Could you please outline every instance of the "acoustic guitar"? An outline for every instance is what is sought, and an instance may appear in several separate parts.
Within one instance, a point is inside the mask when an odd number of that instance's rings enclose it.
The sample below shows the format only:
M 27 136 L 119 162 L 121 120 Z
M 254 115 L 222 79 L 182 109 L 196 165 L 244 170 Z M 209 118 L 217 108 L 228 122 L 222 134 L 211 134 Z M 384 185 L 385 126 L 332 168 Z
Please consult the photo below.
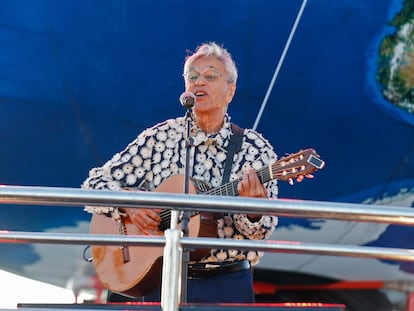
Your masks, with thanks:
M 161 283 L 163 247 L 152 247 L 104 245 L 93 245 L 92 250 L 93 264 L 98 277 L 104 286 L 112 291 L 122 293 L 126 295 L 138 297 L 144 295 Z M 306 175 L 324 167 L 325 163 L 314 150 L 310 148 L 283 157 L 274 163 L 256 170 L 257 176 L 262 184 L 274 179 L 286 181 L 302 175 Z M 93 214 L 89 231 L 93 234 L 100 234 L 143 235 L 127 216 L 119 222 L 115 222 L 110 218 L 103 215 Z M 190 218 L 188 226 L 190 237 L 217 237 L 217 229 L 216 214 L 199 212 Z M 189 194 L 195 194 L 237 196 L 237 186 L 241 179 L 237 179 L 216 188 L 210 188 L 205 182 L 192 178 L 189 184 Z M 160 184 L 155 191 L 167 193 L 182 193 L 184 182 L 184 175 L 173 175 Z M 171 210 L 162 210 L 160 214 L 162 220 L 158 230 L 152 233 L 156 235 L 163 235 L 163 231 L 170 227 Z M 206 253 L 202 250 L 191 251 L 191 260 L 200 260 Z

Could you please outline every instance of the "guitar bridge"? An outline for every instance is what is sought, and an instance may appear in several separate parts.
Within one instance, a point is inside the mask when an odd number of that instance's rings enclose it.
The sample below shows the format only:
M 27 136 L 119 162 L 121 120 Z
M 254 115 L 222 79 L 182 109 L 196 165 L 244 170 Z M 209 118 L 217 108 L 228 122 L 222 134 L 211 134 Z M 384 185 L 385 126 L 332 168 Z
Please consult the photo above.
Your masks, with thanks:
M 129 248 L 126 246 L 122 246 L 120 247 L 122 254 L 124 264 L 125 263 L 129 262 L 130 260 Z
M 130 261 L 130 257 L 129 250 L 128 246 L 120 246 L 120 249 L 122 253 L 123 262 L 126 263 Z M 121 235 L 127 235 L 127 229 L 124 221 L 122 219 L 119 221 L 118 232 Z

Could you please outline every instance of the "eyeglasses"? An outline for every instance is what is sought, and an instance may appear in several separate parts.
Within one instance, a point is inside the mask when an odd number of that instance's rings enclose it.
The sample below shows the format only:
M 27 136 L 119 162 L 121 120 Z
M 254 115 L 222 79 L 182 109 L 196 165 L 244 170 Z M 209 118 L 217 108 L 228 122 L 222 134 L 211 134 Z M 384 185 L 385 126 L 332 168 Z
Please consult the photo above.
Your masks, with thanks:
M 190 70 L 190 71 L 183 75 L 186 80 L 191 83 L 195 83 L 199 78 L 201 76 L 205 80 L 208 82 L 212 82 L 217 80 L 218 78 L 223 76 L 223 74 L 211 69 L 207 69 L 209 70 L 206 70 L 201 73 L 194 70 Z

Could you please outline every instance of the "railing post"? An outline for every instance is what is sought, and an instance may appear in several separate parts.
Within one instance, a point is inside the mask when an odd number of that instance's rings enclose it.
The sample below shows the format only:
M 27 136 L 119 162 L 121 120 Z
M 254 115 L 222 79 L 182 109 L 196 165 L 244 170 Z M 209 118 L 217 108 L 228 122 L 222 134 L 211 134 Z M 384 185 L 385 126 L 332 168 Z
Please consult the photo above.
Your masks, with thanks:
M 183 231 L 176 229 L 167 229 L 165 232 L 166 242 L 164 250 L 162 278 L 161 301 L 161 306 L 163 311 L 178 311 L 180 302 L 181 290 L 182 252 L 182 247 L 180 239 Z

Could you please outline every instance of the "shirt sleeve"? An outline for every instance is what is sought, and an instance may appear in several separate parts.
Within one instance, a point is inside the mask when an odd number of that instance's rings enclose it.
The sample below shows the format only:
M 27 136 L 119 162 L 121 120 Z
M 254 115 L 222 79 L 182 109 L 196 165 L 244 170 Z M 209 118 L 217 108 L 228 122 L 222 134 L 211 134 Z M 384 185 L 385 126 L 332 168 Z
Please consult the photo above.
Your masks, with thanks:
M 139 162 L 135 156 L 138 145 L 143 136 L 139 136 L 121 152 L 116 154 L 102 166 L 91 169 L 88 177 L 80 187 L 84 189 L 105 189 L 115 191 L 122 191 L 122 188 L 127 186 L 131 187 L 139 184 L 140 180 L 130 181 L 128 178 L 129 174 L 126 174 L 130 171 L 134 161 Z M 110 206 L 86 206 L 84 210 L 91 213 L 104 214 L 111 217 L 115 220 L 119 220 L 123 213 L 118 208 Z
M 258 169 L 266 165 L 272 164 L 277 161 L 277 156 L 273 148 L 269 142 L 258 133 L 252 130 L 246 130 L 244 139 L 244 143 L 240 157 L 240 165 L 244 171 L 250 168 Z M 264 215 L 257 221 L 253 222 L 249 220 L 246 214 L 234 214 L 234 221 L 236 229 L 246 237 L 250 239 L 262 240 L 269 238 L 274 231 L 278 223 L 278 217 L 273 215 Z M 277 180 L 270 180 L 265 184 L 269 198 L 277 198 L 278 192 Z
M 276 216 L 264 215 L 256 222 L 251 222 L 248 218 L 246 214 L 234 214 L 235 225 L 237 230 L 245 236 L 250 239 L 255 240 L 262 240 L 270 238 L 271 234 L 272 234 L 276 227 L 278 222 L 278 218 Z
M 121 190 L 120 184 L 113 180 L 112 176 L 105 174 L 105 167 L 99 167 L 97 168 L 93 168 L 89 173 L 89 177 L 85 180 L 81 186 L 81 188 L 86 189 L 100 189 Z M 119 220 L 121 216 L 119 209 L 111 206 L 85 206 L 84 210 L 90 213 L 103 214 L 110 216 L 115 220 Z M 104 165 L 110 166 L 111 160 Z

